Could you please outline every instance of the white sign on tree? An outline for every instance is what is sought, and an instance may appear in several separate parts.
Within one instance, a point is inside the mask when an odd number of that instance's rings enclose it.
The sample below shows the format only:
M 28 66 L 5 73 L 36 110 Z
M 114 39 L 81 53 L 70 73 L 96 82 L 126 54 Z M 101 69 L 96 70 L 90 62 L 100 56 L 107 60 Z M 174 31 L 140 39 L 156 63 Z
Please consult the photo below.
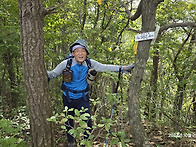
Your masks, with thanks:
M 145 32 L 147 33 L 143 33 L 135 35 L 135 41 L 141 41 L 153 39 L 155 38 L 155 36 L 154 32 Z
M 152 44 L 154 44 L 158 35 L 160 27 L 160 26 L 157 25 L 155 31 L 153 32 L 148 32 L 135 35 L 135 41 L 137 42 L 138 41 L 151 40 L 152 39 L 151 45 Z

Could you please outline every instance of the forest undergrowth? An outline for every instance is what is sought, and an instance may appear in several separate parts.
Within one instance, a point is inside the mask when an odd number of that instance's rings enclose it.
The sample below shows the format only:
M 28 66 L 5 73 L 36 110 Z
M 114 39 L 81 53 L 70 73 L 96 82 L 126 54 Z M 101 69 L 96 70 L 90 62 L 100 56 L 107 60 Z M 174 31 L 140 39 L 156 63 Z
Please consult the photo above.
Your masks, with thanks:
M 149 141 L 152 146 L 157 147 L 196 147 L 196 130 L 194 129 L 190 130 L 190 132 L 188 133 L 183 134 L 183 132 L 171 133 L 171 129 L 169 127 L 165 126 L 158 126 L 150 124 L 147 121 L 143 123 L 145 129 L 148 137 L 149 137 Z M 93 147 L 103 147 L 105 146 L 107 133 L 105 130 L 101 130 L 101 132 L 99 129 L 95 130 L 93 134 L 94 134 L 95 138 L 93 141 Z M 66 143 L 67 145 L 66 138 L 66 133 L 58 126 L 57 125 L 56 131 L 56 135 L 55 135 L 57 143 L 57 147 L 65 147 Z M 128 147 L 135 147 L 134 141 L 131 134 L 127 137 L 130 139 L 130 142 L 125 145 Z M 126 135 L 130 134 L 130 126 L 126 123 L 122 124 L 121 124 L 126 132 Z M 108 142 L 108 146 L 115 147 L 122 147 L 121 143 L 119 143 L 116 145 L 110 145 L 110 141 L 114 138 L 110 136 Z M 114 126 L 111 128 L 111 132 L 115 132 L 118 126 Z
M 149 139 L 150 144 L 155 147 L 196 147 L 196 129 L 194 128 L 188 129 L 186 128 L 182 129 L 178 132 L 176 132 L 172 131 L 172 127 L 158 122 L 154 122 L 145 120 L 144 122 L 143 120 L 143 125 Z M 21 112 L 17 113 L 19 114 L 15 114 L 15 117 L 11 120 L 9 120 L 1 119 L 1 127 L 0 125 L 1 131 L 1 146 L 3 147 L 9 143 L 10 147 L 14 146 L 21 147 L 31 146 L 30 131 L 28 119 L 25 113 Z M 110 129 L 110 134 L 108 140 L 108 147 L 123 147 L 123 146 L 120 141 L 120 136 L 116 135 L 117 136 L 114 136 L 115 132 L 118 132 L 120 129 L 123 130 L 129 142 L 126 142 L 126 146 L 129 147 L 133 147 L 135 146 L 133 138 L 130 131 L 131 127 L 128 122 L 123 122 L 125 123 L 120 122 L 122 123 L 112 125 Z M 104 147 L 106 142 L 107 131 L 104 127 L 102 128 L 98 127 L 93 130 L 93 134 L 92 145 L 94 147 Z M 62 124 L 56 124 L 55 127 L 55 134 L 56 146 L 59 147 L 66 147 L 67 142 L 65 130 L 62 129 Z M 119 137 L 119 138 L 118 142 L 114 143 L 114 139 L 116 139 L 115 137 Z M 11 144 L 11 139 L 12 141 L 13 144 Z

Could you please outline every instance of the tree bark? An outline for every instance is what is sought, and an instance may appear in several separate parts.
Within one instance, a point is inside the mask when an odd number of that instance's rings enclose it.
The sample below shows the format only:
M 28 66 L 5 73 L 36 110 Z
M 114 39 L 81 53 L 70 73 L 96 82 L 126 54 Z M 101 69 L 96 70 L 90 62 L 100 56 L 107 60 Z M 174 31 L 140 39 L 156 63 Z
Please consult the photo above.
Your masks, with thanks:
M 128 104 L 130 120 L 131 132 L 135 141 L 136 145 L 136 146 L 140 147 L 149 145 L 150 146 L 147 140 L 148 140 L 143 126 L 141 120 L 139 102 L 139 92 L 143 75 L 149 54 L 150 44 L 151 40 L 146 40 L 148 41 L 143 41 L 139 42 L 138 47 L 138 54 L 136 55 L 135 68 L 133 71 L 132 76 L 130 83 L 130 87 L 128 99 Z M 147 32 L 154 31 L 155 29 L 155 20 L 157 5 L 156 6 L 156 1 L 152 0 L 143 0 L 142 3 L 142 32 Z
M 48 84 L 46 72 L 44 65 L 44 45 L 43 28 L 44 8 L 41 3 L 41 0 L 18 0 L 19 14 L 20 23 L 21 31 L 20 37 L 21 51 L 23 71 L 24 81 L 26 93 L 26 101 L 28 110 L 28 114 L 30 119 L 31 134 L 32 144 L 33 147 L 50 147 L 54 146 L 53 128 L 51 123 L 46 120 L 47 118 L 51 117 L 51 102 L 49 98 Z

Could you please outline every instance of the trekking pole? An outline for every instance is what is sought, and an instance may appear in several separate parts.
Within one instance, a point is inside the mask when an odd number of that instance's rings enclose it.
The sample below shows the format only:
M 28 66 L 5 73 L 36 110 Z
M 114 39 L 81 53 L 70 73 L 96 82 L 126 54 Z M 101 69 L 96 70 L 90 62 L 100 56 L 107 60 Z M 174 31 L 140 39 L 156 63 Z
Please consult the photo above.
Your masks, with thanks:
M 115 104 L 115 100 L 117 97 L 117 93 L 120 81 L 121 69 L 122 68 L 119 68 L 118 79 L 115 91 L 115 99 L 113 101 L 112 109 L 111 113 L 110 120 L 112 120 L 113 113 Z M 106 140 L 105 147 L 107 147 L 108 140 L 109 138 L 110 126 L 109 126 L 107 135 Z

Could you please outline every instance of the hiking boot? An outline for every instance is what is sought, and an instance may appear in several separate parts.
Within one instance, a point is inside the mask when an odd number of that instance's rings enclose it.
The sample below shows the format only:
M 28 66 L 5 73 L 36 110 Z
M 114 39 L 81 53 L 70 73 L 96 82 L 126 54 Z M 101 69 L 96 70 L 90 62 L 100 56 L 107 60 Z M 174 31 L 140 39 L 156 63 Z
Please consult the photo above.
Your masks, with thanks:
M 76 144 L 74 143 L 68 143 L 67 147 L 76 147 Z

